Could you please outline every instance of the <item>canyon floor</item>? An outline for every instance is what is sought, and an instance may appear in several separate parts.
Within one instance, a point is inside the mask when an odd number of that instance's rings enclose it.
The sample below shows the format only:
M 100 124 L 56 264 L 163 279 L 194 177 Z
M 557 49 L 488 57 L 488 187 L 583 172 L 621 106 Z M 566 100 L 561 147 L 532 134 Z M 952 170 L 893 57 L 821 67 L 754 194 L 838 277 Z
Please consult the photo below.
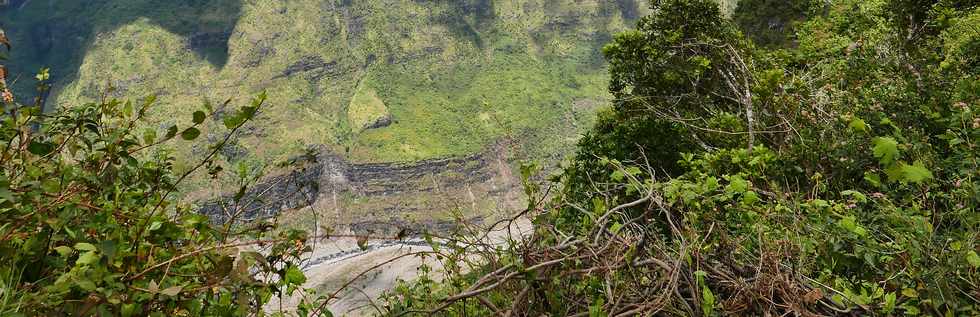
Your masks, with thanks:
M 328 295 L 338 292 L 337 298 L 330 301 L 328 307 L 336 316 L 368 316 L 380 311 L 378 299 L 387 291 L 395 287 L 400 280 L 410 281 L 418 277 L 423 264 L 432 269 L 430 276 L 438 281 L 442 265 L 431 256 L 425 258 L 410 254 L 427 251 L 432 251 L 432 247 L 419 238 L 394 241 L 370 241 L 365 249 L 358 246 L 355 238 L 340 238 L 318 241 L 303 268 L 308 279 L 304 287 L 316 291 L 321 295 Z M 509 226 L 505 223 L 489 230 L 483 241 L 495 244 L 501 244 L 528 236 L 532 229 L 530 220 L 519 218 Z M 275 299 L 265 307 L 269 311 L 294 311 L 301 299 L 300 294 L 280 300 Z M 349 283 L 345 290 L 336 291 Z M 440 243 L 437 239 L 434 243 Z

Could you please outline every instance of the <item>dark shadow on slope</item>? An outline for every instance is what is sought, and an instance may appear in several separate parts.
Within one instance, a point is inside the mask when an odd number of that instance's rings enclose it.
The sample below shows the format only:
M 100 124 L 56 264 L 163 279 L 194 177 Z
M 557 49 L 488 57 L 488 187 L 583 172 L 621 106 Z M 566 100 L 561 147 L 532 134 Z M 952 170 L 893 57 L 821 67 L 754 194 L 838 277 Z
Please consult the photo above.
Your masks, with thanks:
M 640 14 L 639 9 L 639 3 L 635 0 L 616 0 L 622 15 L 624 19 L 631 21 L 638 19 Z
M 733 16 L 734 20 L 746 35 L 750 37 L 757 45 L 774 48 L 791 46 L 795 45 L 795 26 L 798 22 L 803 21 L 816 1 L 813 0 L 740 0 Z
M 422 3 L 440 3 L 449 6 L 447 10 L 434 18 L 436 22 L 445 25 L 458 39 L 471 41 L 476 46 L 481 49 L 485 46 L 481 33 L 487 25 L 491 23 L 495 17 L 495 13 L 493 0 L 415 0 L 415 2 Z
M 55 84 L 65 84 L 77 78 L 77 71 L 86 53 L 98 37 L 141 19 L 145 19 L 185 39 L 185 47 L 176 47 L 172 50 L 189 49 L 216 67 L 222 68 L 228 60 L 228 40 L 242 13 L 242 0 L 115 0 L 29 1 L 19 4 L 0 9 L 0 27 L 4 28 L 16 45 L 12 55 L 11 73 L 22 78 L 15 84 L 15 89 L 22 94 L 30 91 L 32 84 L 31 75 L 42 67 L 49 67 Z
M 625 0 L 605 1 L 599 2 L 598 16 L 586 16 L 588 13 L 565 6 L 558 0 L 547 0 L 545 4 L 546 23 L 532 32 L 532 38 L 539 47 L 549 47 L 551 42 L 555 37 L 568 38 L 575 38 L 583 44 L 588 45 L 584 52 L 570 58 L 579 59 L 580 63 L 592 71 L 602 69 L 607 64 L 601 53 L 603 47 L 612 41 L 614 34 L 622 30 L 610 28 L 611 23 L 617 16 L 622 18 L 627 28 L 634 28 L 636 22 L 640 17 L 640 5 L 645 1 L 639 0 Z M 582 33 L 581 30 L 588 26 L 584 24 L 591 18 L 593 26 L 597 28 L 594 33 Z M 554 58 L 565 59 L 568 57 L 558 57 L 552 56 Z

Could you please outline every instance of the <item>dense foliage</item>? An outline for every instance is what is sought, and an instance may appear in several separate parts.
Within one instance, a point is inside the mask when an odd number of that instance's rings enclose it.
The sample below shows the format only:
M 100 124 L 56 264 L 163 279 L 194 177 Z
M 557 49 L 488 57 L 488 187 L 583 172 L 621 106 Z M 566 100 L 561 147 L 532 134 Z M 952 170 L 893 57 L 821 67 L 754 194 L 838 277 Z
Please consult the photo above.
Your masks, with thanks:
M 443 251 L 447 272 L 441 283 L 429 278 L 400 287 L 390 294 L 386 307 L 392 316 L 412 312 L 451 315 L 590 315 L 810 315 L 873 314 L 980 315 L 980 244 L 980 192 L 978 160 L 980 89 L 980 9 L 975 1 L 859 0 L 794 2 L 795 8 L 805 8 L 804 21 L 794 24 L 795 40 L 791 45 L 758 45 L 743 35 L 744 17 L 725 18 L 712 0 L 667 0 L 650 2 L 654 13 L 640 20 L 635 30 L 621 33 L 603 50 L 610 64 L 613 107 L 601 114 L 595 129 L 580 142 L 579 155 L 552 179 L 552 192 L 528 182 L 529 209 L 536 228 L 531 236 L 501 244 L 452 242 Z
M 207 217 L 193 212 L 188 204 L 178 201 L 178 185 L 194 172 L 217 175 L 223 168 L 212 160 L 229 139 L 258 113 L 266 97 L 260 96 L 236 111 L 226 103 L 217 109 L 209 104 L 187 116 L 191 121 L 181 127 L 172 124 L 159 134 L 155 128 L 143 129 L 146 111 L 158 106 L 151 97 L 141 102 L 124 102 L 105 97 L 99 102 L 72 106 L 58 111 L 42 113 L 38 96 L 33 104 L 22 105 L 6 87 L 5 72 L 0 71 L 0 91 L 4 92 L 0 120 L 0 315 L 7 316 L 221 316 L 262 314 L 261 307 L 273 297 L 294 292 L 306 279 L 297 266 L 299 255 L 307 249 L 303 232 L 243 228 L 210 224 Z M 222 122 L 227 131 L 210 129 L 205 133 L 228 136 L 210 146 L 199 164 L 176 171 L 173 156 L 159 145 L 179 140 L 190 141 L 199 137 L 208 118 Z M 42 84 L 49 76 L 45 69 L 36 78 Z M 43 96 L 48 86 L 38 84 L 38 95 Z

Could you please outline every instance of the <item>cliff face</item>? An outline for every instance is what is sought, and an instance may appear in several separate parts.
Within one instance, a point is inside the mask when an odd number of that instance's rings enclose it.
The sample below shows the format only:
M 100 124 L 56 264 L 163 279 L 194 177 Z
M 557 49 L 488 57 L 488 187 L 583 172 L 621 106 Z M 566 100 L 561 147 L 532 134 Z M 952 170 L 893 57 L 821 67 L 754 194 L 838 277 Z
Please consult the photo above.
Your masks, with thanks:
M 150 111 L 150 126 L 185 122 L 204 99 L 221 100 L 236 96 L 236 104 L 261 91 L 269 91 L 269 105 L 257 123 L 256 134 L 244 135 L 238 144 L 249 159 L 283 159 L 299 153 L 309 144 L 323 144 L 358 162 L 410 161 L 476 153 L 504 135 L 521 140 L 534 139 L 547 153 L 571 146 L 578 131 L 566 126 L 588 126 L 591 115 L 569 117 L 567 110 L 575 99 L 605 99 L 606 76 L 599 50 L 615 32 L 629 27 L 646 9 L 641 0 L 364 0 L 219 0 L 213 1 L 87 0 L 83 1 L 32 1 L 0 13 L 0 22 L 20 47 L 13 52 L 18 63 L 13 71 L 27 79 L 40 67 L 51 67 L 55 86 L 52 104 L 62 106 L 98 98 L 107 86 L 114 86 L 116 96 L 138 99 L 150 94 L 160 95 L 160 106 Z M 375 129 L 363 129 L 350 119 L 348 108 L 359 90 L 372 90 L 389 110 L 391 123 Z M 32 89 L 30 80 L 18 82 L 25 94 Z M 192 146 L 180 146 L 179 154 L 188 154 Z
M 448 211 L 464 209 L 468 216 L 489 212 L 519 199 L 509 196 L 512 183 L 505 161 L 488 149 L 502 138 L 529 145 L 510 154 L 523 158 L 553 159 L 571 151 L 579 134 L 590 127 L 596 105 L 605 105 L 607 76 L 600 49 L 616 32 L 627 28 L 647 10 L 642 0 L 217 0 L 115 0 L 33 1 L 0 12 L 0 23 L 17 44 L 15 76 L 28 79 L 39 67 L 50 66 L 55 88 L 48 106 L 66 106 L 96 99 L 111 85 L 114 96 L 136 99 L 155 93 L 159 100 L 142 129 L 160 129 L 176 123 L 185 126 L 205 99 L 219 102 L 233 97 L 232 105 L 240 105 L 259 92 L 266 91 L 270 98 L 256 119 L 221 154 L 223 163 L 284 161 L 313 145 L 324 145 L 316 163 L 305 163 L 290 174 L 269 179 L 244 197 L 266 197 L 247 203 L 246 219 L 293 210 L 296 225 L 407 222 L 433 224 L 453 218 Z M 220 120 L 206 123 L 198 143 L 176 142 L 172 150 L 177 158 L 196 158 L 207 149 L 206 140 L 221 140 Z M 191 180 L 188 191 L 203 192 L 204 180 Z M 233 182 L 215 188 L 215 192 L 235 192 Z M 222 218 L 215 204 L 204 209 L 217 220 Z M 32 90 L 31 80 L 20 80 L 24 92 Z
M 433 159 L 410 163 L 387 163 L 353 164 L 323 148 L 314 155 L 297 160 L 291 173 L 266 179 L 242 194 L 238 204 L 229 196 L 204 205 L 200 210 L 215 222 L 240 221 L 244 222 L 282 215 L 288 224 L 311 230 L 326 227 L 359 232 L 374 231 L 393 232 L 403 228 L 415 230 L 447 230 L 455 225 L 456 217 L 467 219 L 480 219 L 501 210 L 512 210 L 520 201 L 517 189 L 519 181 L 512 176 L 503 145 L 497 145 L 486 151 L 463 157 Z

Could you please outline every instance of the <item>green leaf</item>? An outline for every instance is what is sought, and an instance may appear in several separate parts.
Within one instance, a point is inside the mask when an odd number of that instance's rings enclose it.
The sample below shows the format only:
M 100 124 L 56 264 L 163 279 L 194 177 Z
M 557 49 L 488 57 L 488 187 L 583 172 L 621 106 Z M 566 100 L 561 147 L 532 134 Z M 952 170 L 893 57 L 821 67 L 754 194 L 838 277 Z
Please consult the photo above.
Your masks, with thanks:
M 97 249 L 93 244 L 82 242 L 80 242 L 75 244 L 74 248 L 83 251 L 96 251 Z
M 851 129 L 856 132 L 868 132 L 869 130 L 868 126 L 864 120 L 860 118 L 856 117 L 854 117 L 850 122 L 848 126 Z
M 698 66 L 703 69 L 707 69 L 710 67 L 711 61 L 711 60 L 702 56 L 694 56 L 689 59 L 691 61 Z
M 891 292 L 884 294 L 884 305 L 883 310 L 886 314 L 890 313 L 894 310 L 896 302 L 896 293 L 892 292 Z
M 9 189 L 4 187 L 0 187 L 0 202 L 4 201 L 11 201 L 11 203 L 14 199 L 13 193 Z
M 54 145 L 49 143 L 43 142 L 39 142 L 32 140 L 28 146 L 28 151 L 33 154 L 40 156 L 44 156 L 50 154 L 54 149 Z
M 865 172 L 864 176 L 864 180 L 868 182 L 871 185 L 875 187 L 881 187 L 881 180 L 879 175 L 869 171 L 870 172 Z
M 233 129 L 239 126 L 244 121 L 241 115 L 239 114 L 233 114 L 235 115 L 231 115 L 224 117 L 223 122 L 223 123 L 227 129 Z
M 902 180 L 906 182 L 916 183 L 920 183 L 926 180 L 933 179 L 933 175 L 924 165 L 921 161 L 915 161 L 912 165 L 902 164 L 901 168 Z
M 91 291 L 96 289 L 96 284 L 92 281 L 87 279 L 83 279 L 75 282 L 76 285 L 80 288 L 87 291 Z
M 702 295 L 703 299 L 702 304 L 702 309 L 705 316 L 710 316 L 712 315 L 716 300 L 714 295 L 710 289 L 706 286 L 702 286 Z
M 116 242 L 112 240 L 105 240 L 99 243 L 99 249 L 102 254 L 110 261 L 112 261 L 118 251 Z
M 857 224 L 855 216 L 846 216 L 841 219 L 838 223 L 841 227 L 858 235 L 863 237 L 867 234 L 867 230 L 863 227 Z
M 905 314 L 908 315 L 912 316 L 919 315 L 920 311 L 917 307 L 907 303 L 905 304 L 901 307 L 905 309 Z
M 123 111 L 122 111 L 125 117 L 131 117 L 133 113 L 133 107 L 132 102 L 126 102 L 123 108 Z
M 181 134 L 181 138 L 185 140 L 190 141 L 195 139 L 202 133 L 197 128 L 191 127 L 184 130 Z
M 893 164 L 887 167 L 884 171 L 887 176 L 888 182 L 894 182 L 902 180 L 904 175 L 903 173 L 902 166 L 906 164 L 901 163 L 899 164 Z
M 718 188 L 719 184 L 719 182 L 717 178 L 713 176 L 709 176 L 705 179 L 704 183 L 703 188 L 706 192 L 708 191 L 712 191 Z
M 306 282 L 306 278 L 304 274 L 301 269 L 294 265 L 290 265 L 287 269 L 285 275 L 285 280 L 286 284 L 294 284 L 298 285 L 302 284 Z
M 739 175 L 735 175 L 728 178 L 729 182 L 729 186 L 726 186 L 726 191 L 730 193 L 743 193 L 748 190 L 750 184 Z
M 618 234 L 621 229 L 622 229 L 623 225 L 617 222 L 615 222 L 610 228 L 609 230 L 614 234 Z
M 978 255 L 976 251 L 972 250 L 967 253 L 967 254 L 966 258 L 969 264 L 974 268 L 980 268 L 980 255 Z
M 241 114 L 242 112 L 243 119 L 252 119 L 257 112 L 258 108 L 257 106 L 244 106 L 246 107 L 242 107 Z
M 857 191 L 851 190 L 846 190 L 841 192 L 842 197 L 843 196 L 849 196 L 856 200 L 857 201 L 863 203 L 867 202 L 867 196 Z
M 151 105 L 156 102 L 157 96 L 155 95 L 148 95 L 144 100 L 144 107 L 147 107 Z
M 589 317 L 605 317 L 609 315 L 603 310 L 604 302 L 603 298 L 600 297 L 592 303 L 589 308 Z
M 47 68 L 42 68 L 39 72 L 35 77 L 36 81 L 45 81 L 49 79 L 50 78 L 49 69 Z
M 158 221 L 153 221 L 147 230 L 151 232 L 157 230 L 162 226 L 162 222 Z
M 642 171 L 639 167 L 633 166 L 629 167 L 628 167 L 624 170 L 629 174 L 635 176 L 639 175 Z
M 86 265 L 90 265 L 98 262 L 101 258 L 96 251 L 89 251 L 84 253 L 81 254 L 76 262 L 76 264 Z
M 612 180 L 616 182 L 620 182 L 625 178 L 625 174 L 624 172 L 620 170 L 617 170 L 613 172 L 610 177 L 611 179 Z
M 203 123 L 206 117 L 206 114 L 202 111 L 197 111 L 193 113 L 193 123 L 195 124 L 199 124 Z
M 830 205 L 828 201 L 821 199 L 815 199 L 811 201 L 810 200 L 809 204 L 814 207 L 819 208 L 826 208 L 830 207 Z
M 760 200 L 758 196 L 758 194 L 753 191 L 747 191 L 743 194 L 742 198 L 742 202 L 747 205 L 750 205 Z
M 898 145 L 897 141 L 893 138 L 889 137 L 877 137 L 872 140 L 873 146 L 873 153 L 874 157 L 878 158 L 880 163 L 884 165 L 890 165 L 898 157 L 899 153 L 897 145 Z
M 54 248 L 54 249 L 60 256 L 65 257 L 66 257 L 70 255 L 75 251 L 70 247 L 66 246 L 59 246 Z
M 122 304 L 120 312 L 121 316 L 126 317 L 134 316 L 136 313 L 138 306 L 139 305 L 134 303 L 131 303 L 127 304 Z
M 703 284 L 705 279 L 707 276 L 707 272 L 706 272 L 702 270 L 698 270 L 694 272 L 695 277 L 696 277 L 698 285 L 699 284 Z
M 176 135 L 178 131 L 178 127 L 175 125 L 174 125 L 170 127 L 169 126 L 165 139 L 169 139 L 168 140 L 172 138 Z
M 909 298 L 916 298 L 918 297 L 918 293 L 915 289 L 911 288 L 906 288 L 901 291 L 901 293 L 902 295 Z

